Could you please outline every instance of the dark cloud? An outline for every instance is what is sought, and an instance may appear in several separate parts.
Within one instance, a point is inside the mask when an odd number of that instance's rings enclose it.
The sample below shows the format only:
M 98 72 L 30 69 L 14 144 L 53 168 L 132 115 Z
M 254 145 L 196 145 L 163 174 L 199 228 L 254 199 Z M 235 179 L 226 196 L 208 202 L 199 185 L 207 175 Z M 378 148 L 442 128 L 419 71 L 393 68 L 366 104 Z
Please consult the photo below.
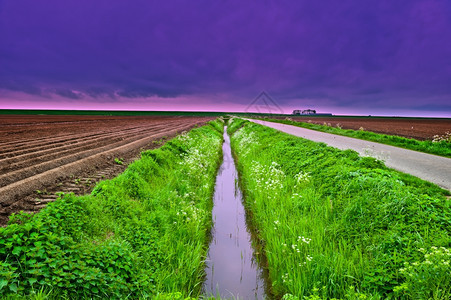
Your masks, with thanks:
M 425 102 L 440 96 L 451 96 L 451 2 L 445 0 L 345 1 L 198 1 L 48 0 L 44 2 L 32 0 L 0 0 L 0 88 L 38 95 L 44 90 L 71 99 L 79 99 L 85 95 L 114 100 L 116 96 L 132 98 L 149 96 L 172 97 L 187 95 L 223 93 L 232 97 L 253 99 L 260 91 L 265 90 L 276 96 L 281 105 L 296 98 L 314 98 L 338 105 L 371 105 L 376 102 L 389 108 L 399 99 L 422 98 Z
M 0 89 L 2 89 L 19 92 L 23 92 L 27 94 L 41 96 L 43 96 L 41 88 L 28 82 L 24 81 L 11 80 L 6 75 L 0 82 Z
M 451 111 L 451 104 L 448 103 L 444 104 L 437 104 L 431 103 L 433 104 L 418 105 L 413 108 L 416 110 L 435 111 L 441 112 L 448 111 L 448 112 Z
M 83 94 L 77 93 L 71 90 L 67 89 L 63 89 L 59 88 L 60 89 L 57 89 L 53 92 L 56 94 L 69 99 L 84 99 Z

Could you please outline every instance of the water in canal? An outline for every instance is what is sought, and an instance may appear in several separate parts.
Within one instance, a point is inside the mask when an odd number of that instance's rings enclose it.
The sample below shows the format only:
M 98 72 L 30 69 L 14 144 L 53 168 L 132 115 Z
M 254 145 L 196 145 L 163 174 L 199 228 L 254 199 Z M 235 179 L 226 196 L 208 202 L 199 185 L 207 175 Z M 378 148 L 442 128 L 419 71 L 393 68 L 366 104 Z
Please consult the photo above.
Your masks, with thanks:
M 225 129 L 223 149 L 223 162 L 219 170 L 216 180 L 214 197 L 213 218 L 214 226 L 208 254 L 206 272 L 207 276 L 204 288 L 206 295 L 220 296 L 227 299 L 265 299 L 265 286 L 263 278 L 263 273 L 256 261 L 251 244 L 251 235 L 246 225 L 245 211 L 242 202 L 242 194 L 238 185 L 238 176 L 231 152 L 230 141 Z

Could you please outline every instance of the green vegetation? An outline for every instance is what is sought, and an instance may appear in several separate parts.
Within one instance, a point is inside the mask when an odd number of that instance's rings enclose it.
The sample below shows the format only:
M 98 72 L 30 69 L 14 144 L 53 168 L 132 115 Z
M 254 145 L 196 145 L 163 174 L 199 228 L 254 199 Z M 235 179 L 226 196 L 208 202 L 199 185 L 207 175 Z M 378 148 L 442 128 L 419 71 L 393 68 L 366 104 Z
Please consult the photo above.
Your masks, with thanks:
M 228 127 L 245 197 L 245 205 L 251 216 L 265 250 L 274 292 L 285 299 L 451 299 L 451 293 L 451 234 L 451 216 L 450 201 L 444 196 L 450 193 L 432 184 L 388 168 L 381 162 L 369 157 L 360 157 L 352 150 L 342 151 L 328 146 L 292 136 L 273 129 L 235 118 Z
M 287 120 L 272 119 L 264 118 L 265 121 L 287 124 L 328 133 L 351 137 L 371 141 L 403 148 L 442 156 L 447 157 L 451 157 L 451 137 L 448 133 L 442 136 L 435 136 L 433 140 L 427 140 L 423 141 L 392 135 L 381 134 L 363 130 L 359 130 L 343 129 L 339 127 L 335 127 L 310 123 Z
M 223 124 L 219 119 L 199 128 L 194 129 L 167 142 L 159 149 L 143 152 L 140 160 L 131 164 L 124 173 L 112 180 L 102 182 L 96 186 L 91 195 L 79 196 L 68 194 L 50 204 L 38 214 L 32 215 L 22 213 L 11 216 L 9 226 L 0 229 L 0 297 L 58 298 L 131 298 L 176 299 L 199 295 L 202 285 L 205 259 L 211 225 L 212 197 L 217 169 L 222 158 L 221 151 Z
M 123 165 L 123 158 L 116 158 L 115 157 L 114 162 L 119 165 Z

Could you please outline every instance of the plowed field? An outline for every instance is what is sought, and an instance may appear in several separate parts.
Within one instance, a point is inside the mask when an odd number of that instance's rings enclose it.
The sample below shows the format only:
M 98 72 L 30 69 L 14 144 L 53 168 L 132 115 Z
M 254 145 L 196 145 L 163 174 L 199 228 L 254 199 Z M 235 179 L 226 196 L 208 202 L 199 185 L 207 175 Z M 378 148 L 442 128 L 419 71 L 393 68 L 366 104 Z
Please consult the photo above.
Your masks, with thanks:
M 369 117 L 365 118 L 359 117 L 342 117 L 336 116 L 332 117 L 302 116 L 289 116 L 293 121 L 306 122 L 317 124 L 326 124 L 335 127 L 338 125 L 344 129 L 349 129 L 358 130 L 362 128 L 365 130 L 383 134 L 396 135 L 422 140 L 433 139 L 433 135 L 444 135 L 447 131 L 451 131 L 451 119 L 405 118 L 381 118 Z
M 160 145 L 166 139 L 188 130 L 197 125 L 201 125 L 213 118 L 185 117 L 129 117 L 79 116 L 7 116 L 0 116 L 0 225 L 6 224 L 9 215 L 20 210 L 35 212 L 57 198 L 58 192 L 72 192 L 79 194 L 89 192 L 97 181 L 115 176 L 124 170 L 127 164 L 137 158 L 142 150 L 154 148 Z

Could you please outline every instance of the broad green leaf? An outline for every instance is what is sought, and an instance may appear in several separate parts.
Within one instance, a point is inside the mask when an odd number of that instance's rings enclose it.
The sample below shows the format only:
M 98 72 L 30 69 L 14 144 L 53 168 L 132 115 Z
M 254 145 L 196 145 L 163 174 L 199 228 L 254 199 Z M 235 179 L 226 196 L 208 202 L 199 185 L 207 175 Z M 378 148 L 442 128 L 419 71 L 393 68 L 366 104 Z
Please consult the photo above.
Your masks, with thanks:
M 19 256 L 22 250 L 22 247 L 18 246 L 14 247 L 14 248 L 12 252 L 13 255 Z
M 0 290 L 8 284 L 8 280 L 4 279 L 0 279 Z

